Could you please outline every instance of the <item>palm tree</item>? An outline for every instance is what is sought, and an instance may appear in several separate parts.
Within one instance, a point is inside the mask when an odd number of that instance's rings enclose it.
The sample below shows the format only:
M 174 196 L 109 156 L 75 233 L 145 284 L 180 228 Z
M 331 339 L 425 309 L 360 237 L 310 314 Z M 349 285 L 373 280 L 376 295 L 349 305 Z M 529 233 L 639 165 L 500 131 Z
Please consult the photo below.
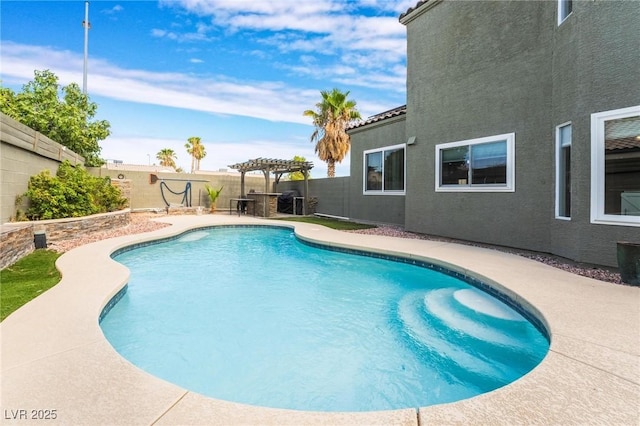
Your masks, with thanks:
M 173 150 L 169 148 L 163 148 L 156 154 L 156 158 L 160 161 L 161 166 L 176 168 L 175 160 L 177 159 L 177 156 Z
M 200 162 L 206 155 L 205 145 L 200 144 L 197 150 L 195 150 L 196 167 L 196 171 L 200 170 Z
M 311 137 L 311 142 L 316 142 L 315 151 L 320 159 L 328 164 L 327 177 L 335 177 L 335 163 L 343 160 L 350 148 L 350 138 L 346 131 L 348 124 L 361 118 L 360 114 L 356 108 L 356 101 L 348 100 L 349 91 L 344 93 L 335 88 L 330 91 L 321 91 L 322 101 L 316 104 L 317 111 L 309 110 L 304 111 L 303 115 L 312 118 L 315 129 Z
M 187 152 L 191 155 L 192 159 L 191 166 L 191 174 L 200 169 L 200 160 L 206 156 L 206 151 L 204 146 L 201 142 L 201 137 L 190 137 L 184 147 L 187 148 Z

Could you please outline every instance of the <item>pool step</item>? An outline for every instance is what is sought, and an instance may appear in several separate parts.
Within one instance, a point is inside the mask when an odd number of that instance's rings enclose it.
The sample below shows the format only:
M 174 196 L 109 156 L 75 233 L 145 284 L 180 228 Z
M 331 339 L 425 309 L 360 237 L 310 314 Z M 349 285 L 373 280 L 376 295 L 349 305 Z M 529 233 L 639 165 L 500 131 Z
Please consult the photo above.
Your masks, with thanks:
M 458 288 L 447 288 L 428 291 L 418 291 L 407 294 L 399 301 L 397 314 L 406 340 L 432 365 L 442 374 L 456 380 L 476 386 L 484 390 L 495 389 L 526 373 L 536 362 L 537 358 L 529 352 L 526 342 L 527 321 L 522 322 L 509 311 L 499 314 L 500 310 L 482 309 L 480 313 L 469 306 L 468 294 L 455 298 Z M 525 330 L 524 341 L 517 337 L 523 333 L 519 328 Z M 498 327 L 507 325 L 508 332 L 501 331 Z M 515 329 L 509 330 L 509 326 Z

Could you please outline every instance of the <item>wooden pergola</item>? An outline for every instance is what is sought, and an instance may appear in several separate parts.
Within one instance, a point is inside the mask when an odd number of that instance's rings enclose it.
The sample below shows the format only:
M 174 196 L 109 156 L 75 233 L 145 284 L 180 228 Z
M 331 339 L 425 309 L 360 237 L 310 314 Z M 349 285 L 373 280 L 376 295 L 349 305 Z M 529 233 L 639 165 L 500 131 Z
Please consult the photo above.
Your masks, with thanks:
M 282 175 L 286 173 L 301 172 L 304 177 L 304 191 L 303 214 L 306 215 L 308 200 L 308 180 L 309 172 L 313 167 L 313 163 L 306 161 L 285 160 L 261 158 L 256 158 L 245 162 L 227 166 L 230 168 L 238 170 L 241 174 L 241 193 L 242 197 L 246 197 L 245 188 L 245 173 L 252 171 L 262 171 L 265 177 L 265 193 L 271 192 L 270 187 L 270 174 L 273 173 L 275 177 L 275 184 L 279 183 Z

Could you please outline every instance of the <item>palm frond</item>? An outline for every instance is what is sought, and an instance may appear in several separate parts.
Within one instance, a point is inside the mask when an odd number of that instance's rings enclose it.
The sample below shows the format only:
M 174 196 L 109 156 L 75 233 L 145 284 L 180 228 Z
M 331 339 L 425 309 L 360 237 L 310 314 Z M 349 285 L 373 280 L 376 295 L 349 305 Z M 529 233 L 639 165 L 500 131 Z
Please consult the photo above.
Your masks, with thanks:
M 322 100 L 316 104 L 316 110 L 306 110 L 302 114 L 311 118 L 315 129 L 311 136 L 311 142 L 316 142 L 315 151 L 320 159 L 328 163 L 328 173 L 330 176 L 335 168 L 335 162 L 341 162 L 347 154 L 350 148 L 350 139 L 346 131 L 349 124 L 362 118 L 356 108 L 356 101 L 346 99 L 351 91 L 342 92 L 336 88 L 330 91 L 320 91 Z

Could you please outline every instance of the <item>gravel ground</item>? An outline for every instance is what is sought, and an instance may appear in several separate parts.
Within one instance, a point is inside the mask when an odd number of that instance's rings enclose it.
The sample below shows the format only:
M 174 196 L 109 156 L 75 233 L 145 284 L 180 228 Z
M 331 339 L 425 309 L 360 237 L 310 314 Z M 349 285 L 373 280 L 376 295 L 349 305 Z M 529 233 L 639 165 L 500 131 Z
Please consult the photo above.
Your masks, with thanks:
M 109 231 L 96 232 L 80 236 L 75 238 L 57 242 L 49 243 L 48 248 L 57 252 L 62 253 L 82 245 L 110 238 L 153 231 L 159 229 L 169 226 L 169 224 L 152 221 L 150 219 L 162 216 L 161 214 L 149 213 L 133 213 L 129 225 L 108 230 Z
M 539 253 L 481 244 L 407 232 L 398 227 L 382 226 L 381 227 L 346 232 L 375 235 L 380 235 L 405 238 L 452 242 L 493 249 L 520 255 L 572 273 L 611 283 L 621 283 L 620 274 L 614 270 L 595 266 L 576 263 L 560 257 Z M 150 213 L 133 213 L 131 217 L 131 221 L 129 225 L 101 232 L 94 233 L 56 243 L 49 244 L 49 248 L 61 253 L 68 251 L 78 246 L 113 237 L 148 232 L 170 225 L 156 222 L 149 219 L 161 217 L 163 214 Z
M 567 259 L 547 254 L 503 247 L 433 236 L 429 235 L 407 232 L 400 228 L 392 227 L 381 227 L 369 229 L 350 231 L 356 233 L 378 235 L 383 235 L 397 237 L 441 241 L 450 242 L 492 249 L 519 255 L 563 270 L 568 272 L 602 281 L 620 284 L 622 283 L 620 275 L 614 268 L 609 269 L 595 265 L 577 263 Z

